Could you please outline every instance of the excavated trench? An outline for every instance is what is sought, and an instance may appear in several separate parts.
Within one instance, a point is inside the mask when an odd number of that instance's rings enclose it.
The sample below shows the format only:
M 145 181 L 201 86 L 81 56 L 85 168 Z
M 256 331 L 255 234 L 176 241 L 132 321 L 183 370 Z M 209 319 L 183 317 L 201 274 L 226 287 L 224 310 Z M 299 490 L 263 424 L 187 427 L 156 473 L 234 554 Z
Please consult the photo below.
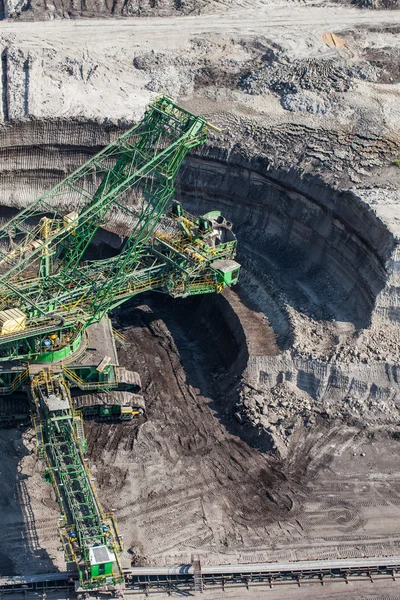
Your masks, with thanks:
M 147 422 L 139 426 L 87 423 L 91 462 L 105 507 L 115 509 L 134 563 L 190 561 L 190 553 L 197 549 L 218 560 L 221 553 L 240 560 L 246 548 L 258 547 L 270 524 L 297 513 L 308 464 L 300 449 L 288 467 L 274 439 L 253 412 L 254 423 L 244 422 L 238 407 L 246 390 L 256 390 L 259 396 L 285 381 L 320 403 L 331 401 L 341 403 L 352 387 L 360 396 L 386 398 L 398 380 L 397 368 L 382 361 L 372 367 L 361 364 L 363 360 L 336 361 L 340 347 L 358 340 L 360 330 L 370 327 L 376 313 L 392 323 L 399 320 L 397 301 L 390 302 L 388 288 L 396 243 L 389 230 L 356 195 L 330 188 L 316 177 L 300 178 L 294 171 L 273 172 L 261 156 L 245 156 L 209 145 L 188 159 L 180 176 L 176 195 L 189 211 L 199 215 L 217 207 L 232 222 L 239 241 L 239 260 L 243 266 L 240 284 L 222 295 L 176 301 L 153 294 L 133 299 L 115 314 L 129 342 L 120 352 L 121 363 L 141 373 L 148 410 Z M 26 205 L 118 135 L 119 129 L 115 125 L 80 122 L 27 122 L 4 127 L 0 134 L 0 203 L 12 209 Z M 35 515 L 52 501 L 49 490 L 42 499 L 33 499 Z M 56 554 L 56 545 L 48 531 L 37 536 Z M 17 547 L 10 543 L 4 550 L 14 556 Z M 109 234 L 105 234 L 103 243 L 113 244 Z M 329 429 L 321 417 L 317 425 Z M 32 569 L 44 567 L 31 560 Z M 320 466 L 327 461 L 321 453 Z

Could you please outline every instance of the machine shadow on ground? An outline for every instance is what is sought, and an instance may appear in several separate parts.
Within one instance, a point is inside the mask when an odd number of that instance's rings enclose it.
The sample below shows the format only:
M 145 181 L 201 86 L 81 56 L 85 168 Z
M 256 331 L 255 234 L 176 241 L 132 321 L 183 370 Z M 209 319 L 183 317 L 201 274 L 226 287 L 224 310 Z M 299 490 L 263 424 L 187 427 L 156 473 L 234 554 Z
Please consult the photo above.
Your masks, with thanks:
M 34 504 L 30 495 L 28 480 L 32 475 L 26 473 L 26 465 L 23 464 L 28 456 L 32 462 L 28 468 L 39 469 L 38 459 L 26 446 L 23 437 L 35 435 L 29 427 L 19 428 L 10 428 L 1 430 L 2 462 L 2 484 L 0 488 L 0 529 L 2 541 L 0 576 L 24 575 L 30 573 L 51 572 L 56 570 L 53 561 L 45 548 L 41 545 L 40 536 L 40 530 L 43 525 L 37 523 L 33 508 Z M 56 524 L 54 526 L 54 535 L 57 536 Z M 42 486 L 46 486 L 44 480 Z

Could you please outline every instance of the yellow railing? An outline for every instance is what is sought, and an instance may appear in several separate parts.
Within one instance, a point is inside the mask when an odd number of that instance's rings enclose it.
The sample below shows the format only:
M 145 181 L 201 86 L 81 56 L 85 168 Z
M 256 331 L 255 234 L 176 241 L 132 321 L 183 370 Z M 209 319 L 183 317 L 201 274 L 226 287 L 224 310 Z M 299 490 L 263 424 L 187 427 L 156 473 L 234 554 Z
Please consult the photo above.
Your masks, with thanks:
M 27 367 L 19 376 L 15 378 L 10 387 L 11 391 L 14 391 L 23 381 L 29 377 L 29 368 Z
M 78 386 L 79 387 L 85 385 L 84 381 L 74 373 L 74 372 L 64 365 L 63 366 L 63 371 L 67 377 L 69 379 L 74 381 Z
M 88 389 L 93 389 L 93 382 L 86 382 L 83 380 L 70 369 L 63 364 L 63 372 L 66 377 L 71 381 L 76 384 L 79 388 L 83 390 Z M 113 386 L 118 386 L 118 373 L 116 369 L 114 369 L 115 378 L 109 381 L 101 382 L 96 382 L 96 388 L 100 389 L 101 388 L 109 388 L 110 384 Z
M 197 217 L 196 217 L 181 207 L 181 215 L 179 215 L 192 224 L 194 224 L 197 219 Z M 168 213 L 168 216 L 170 216 L 178 220 L 180 217 L 179 217 L 172 212 L 171 208 Z
M 80 567 L 79 560 L 73 547 L 71 543 L 70 538 L 68 532 L 68 527 L 70 531 L 72 531 L 72 527 L 66 523 L 61 525 L 59 522 L 58 527 L 59 535 L 63 548 L 66 562 L 70 562 L 75 561 L 78 571 Z
M 114 515 L 111 513 L 105 513 L 105 517 L 109 522 L 113 530 L 114 534 L 114 539 L 116 540 L 117 552 L 122 552 L 124 548 L 124 545 L 118 529 L 116 521 Z
M 82 452 L 86 452 L 87 443 L 84 430 L 84 425 L 83 416 L 81 411 L 76 411 L 72 409 L 74 423 L 74 427 L 72 429 L 72 433 L 74 440 L 77 445 L 82 451 Z M 80 430 L 81 440 L 78 435 L 80 427 Z
M 9 394 L 16 390 L 21 384 L 24 381 L 29 377 L 29 368 L 27 368 L 21 373 L 7 386 L 0 387 L 0 393 L 3 394 Z
M 200 249 L 195 246 L 191 245 L 187 239 L 183 237 L 178 238 L 167 234 L 162 233 L 158 235 L 155 238 L 167 244 L 172 248 L 177 251 L 181 254 L 184 255 L 198 263 L 204 261 L 205 257 L 200 254 Z
M 159 277 L 160 278 L 153 279 L 149 278 L 144 281 L 130 281 L 116 294 L 115 299 L 117 300 L 129 294 L 147 290 L 152 290 L 165 283 L 165 278 Z
M 112 332 L 115 339 L 121 343 L 123 345 L 125 345 L 126 341 L 126 338 L 124 334 L 123 334 L 118 330 L 114 328 L 112 328 Z

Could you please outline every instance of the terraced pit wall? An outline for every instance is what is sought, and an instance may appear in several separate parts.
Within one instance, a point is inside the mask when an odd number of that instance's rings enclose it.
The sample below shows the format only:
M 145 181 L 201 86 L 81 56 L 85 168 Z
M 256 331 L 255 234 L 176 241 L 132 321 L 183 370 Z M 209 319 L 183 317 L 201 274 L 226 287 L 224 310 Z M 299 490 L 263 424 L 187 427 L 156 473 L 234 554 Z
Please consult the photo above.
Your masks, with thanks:
M 239 259 L 244 267 L 241 283 L 237 290 L 240 307 L 234 297 L 214 300 L 225 315 L 223 324 L 230 328 L 243 349 L 233 363 L 233 372 L 244 371 L 247 382 L 264 390 L 284 381 L 288 381 L 325 405 L 338 406 L 348 395 L 368 401 L 392 401 L 397 398 L 399 374 L 397 339 L 391 339 L 392 346 L 388 352 L 378 344 L 382 330 L 400 322 L 400 255 L 398 234 L 380 215 L 386 202 L 369 204 L 352 191 L 341 191 L 327 184 L 318 176 L 300 176 L 293 168 L 273 170 L 267 159 L 259 155 L 229 150 L 210 144 L 199 153 L 189 158 L 182 172 L 177 195 L 191 212 L 201 213 L 217 207 L 232 221 L 239 240 Z M 121 133 L 120 127 L 81 121 L 27 121 L 4 126 L 0 132 L 0 200 L 3 206 L 19 208 L 25 206 Z M 251 327 L 250 313 L 257 313 L 261 320 L 266 317 L 277 337 L 276 349 L 253 339 L 257 324 Z M 305 314 L 309 323 L 316 323 L 332 337 L 315 353 L 312 332 L 302 331 L 303 323 L 297 319 L 299 314 Z M 371 331 L 370 342 L 362 341 L 352 354 L 342 357 L 340 347 L 364 327 Z M 338 323 L 332 333 L 330 323 Z
M 280 383 L 287 382 L 317 401 L 316 409 L 333 416 L 345 414 L 377 420 L 376 407 L 381 406 L 386 422 L 397 417 L 391 412 L 397 405 L 399 390 L 398 334 L 391 348 L 385 349 L 391 334 L 395 336 L 400 318 L 400 256 L 399 237 L 375 214 L 380 207 L 368 205 L 352 191 L 341 191 L 328 186 L 319 178 L 310 176 L 302 178 L 294 171 L 274 171 L 263 158 L 236 156 L 215 148 L 207 148 L 205 155 L 192 158 L 185 172 L 181 187 L 182 195 L 193 212 L 202 212 L 217 204 L 233 222 L 239 239 L 240 259 L 244 266 L 239 295 L 247 306 L 266 314 L 277 335 L 281 353 L 264 352 L 255 344 L 248 313 L 241 307 L 238 312 L 250 352 L 244 381 L 262 394 Z M 295 311 L 305 314 L 312 326 L 316 324 L 326 336 L 326 348 L 314 349 L 321 340 L 311 337 Z M 350 341 L 350 354 L 342 349 Z

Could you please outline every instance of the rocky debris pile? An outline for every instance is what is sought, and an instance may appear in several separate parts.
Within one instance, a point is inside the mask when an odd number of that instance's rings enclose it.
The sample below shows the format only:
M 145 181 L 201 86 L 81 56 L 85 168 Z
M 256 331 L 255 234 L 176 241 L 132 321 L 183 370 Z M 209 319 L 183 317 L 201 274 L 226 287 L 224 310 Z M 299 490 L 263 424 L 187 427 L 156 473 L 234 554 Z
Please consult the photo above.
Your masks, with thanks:
M 272 451 L 282 457 L 286 455 L 291 436 L 296 426 L 300 423 L 307 427 L 311 427 L 316 422 L 315 411 L 315 402 L 307 393 L 300 390 L 294 385 L 286 381 L 269 389 L 257 390 L 244 384 L 235 415 L 236 420 L 241 424 L 248 427 L 256 427 L 269 436 L 272 444 Z
M 7 0 L 4 4 L 4 16 L 7 18 L 14 18 L 18 17 L 25 11 L 29 8 L 29 0 Z
M 329 112 L 331 108 L 331 104 L 328 98 L 324 98 L 313 92 L 312 92 L 306 90 L 299 93 L 284 95 L 281 100 L 281 104 L 284 109 L 294 112 L 309 112 L 315 114 L 325 114 Z
M 150 78 L 145 88 L 149 90 L 177 97 L 190 95 L 197 88 L 213 86 L 235 88 L 242 73 L 248 70 L 250 62 L 256 51 L 251 47 L 245 47 L 239 42 L 233 46 L 231 53 L 227 55 L 225 46 L 197 39 L 192 39 L 190 52 L 174 53 L 149 51 L 136 56 L 133 61 L 134 68 L 147 74 Z
M 341 397 L 337 395 L 332 396 L 326 395 L 322 398 L 314 398 L 299 388 L 291 381 L 286 380 L 269 388 L 261 384 L 257 389 L 244 382 L 242 388 L 236 408 L 235 417 L 239 424 L 247 428 L 254 428 L 258 430 L 258 435 L 267 437 L 271 451 L 281 458 L 285 458 L 288 452 L 292 436 L 300 427 L 310 429 L 320 423 L 338 422 L 358 425 L 364 427 L 370 426 L 397 425 L 399 421 L 399 400 L 395 390 L 387 389 L 385 397 L 383 391 L 375 393 L 369 393 L 361 387 L 356 385 Z
M 330 109 L 330 102 L 327 97 L 334 93 L 342 93 L 347 92 L 355 87 L 357 80 L 364 80 L 375 81 L 377 76 L 374 68 L 367 63 L 348 66 L 344 60 L 332 59 L 300 59 L 290 60 L 285 57 L 281 57 L 255 70 L 249 72 L 240 79 L 239 86 L 245 92 L 252 95 L 262 95 L 270 91 L 281 96 L 281 101 L 283 108 L 293 111 L 305 111 L 324 114 Z
M 388 319 L 374 315 L 371 327 L 360 330 L 356 330 L 353 323 L 330 320 L 325 321 L 316 319 L 301 313 L 293 308 L 287 306 L 286 311 L 290 324 L 293 341 L 292 346 L 297 356 L 330 363 L 353 364 L 368 364 L 379 363 L 398 364 L 400 360 L 400 333 L 398 323 L 391 323 Z
M 204 11 L 213 11 L 214 4 L 213 0 L 156 0 L 115 0 L 110 4 L 97 2 L 93 0 L 77 4 L 71 0 L 57 0 L 53 3 L 48 5 L 39 0 L 4 0 L 6 18 L 18 18 L 22 20 L 45 20 L 78 18 L 121 17 L 149 17 L 160 16 L 165 17 L 177 15 L 200 14 Z
M 152 71 L 150 80 L 145 86 L 148 90 L 159 93 L 162 89 L 166 95 L 174 97 L 179 96 L 189 96 L 193 91 L 194 76 L 190 71 L 186 71 L 183 77 L 182 72 L 173 66 L 163 68 Z
M 153 70 L 165 68 L 172 63 L 168 59 L 166 54 L 162 52 L 156 52 L 152 49 L 151 51 L 142 53 L 142 54 L 136 56 L 133 60 L 133 65 L 136 69 L 149 72 Z
M 399 364 L 400 362 L 400 329 L 398 323 L 391 323 L 386 318 L 382 318 L 378 315 L 374 315 L 373 321 L 370 329 L 363 331 L 364 351 L 373 356 L 376 361 Z
M 400 5 L 398 0 L 353 0 L 352 3 L 360 7 L 364 8 L 368 8 L 377 10 L 382 9 L 397 9 Z
M 324 93 L 339 92 L 346 92 L 353 88 L 357 79 L 374 79 L 374 70 L 367 65 L 348 66 L 344 61 L 329 59 L 312 59 L 279 60 L 250 72 L 241 79 L 240 86 L 242 90 L 252 95 L 265 93 L 269 90 L 281 95 L 297 93 L 302 90 Z
M 377 79 L 378 83 L 391 84 L 400 83 L 400 48 L 393 48 L 388 46 L 381 48 L 366 48 L 363 52 L 363 58 L 369 62 L 377 71 Z
M 136 56 L 133 61 L 133 66 L 137 69 L 146 73 L 150 78 L 145 88 L 151 91 L 159 93 L 161 92 L 172 97 L 184 96 L 189 94 L 193 91 L 194 81 L 194 76 L 193 69 L 189 68 L 189 64 L 186 65 L 184 56 L 173 57 L 163 52 L 158 52 L 150 51 Z M 186 66 L 188 68 L 181 68 Z

